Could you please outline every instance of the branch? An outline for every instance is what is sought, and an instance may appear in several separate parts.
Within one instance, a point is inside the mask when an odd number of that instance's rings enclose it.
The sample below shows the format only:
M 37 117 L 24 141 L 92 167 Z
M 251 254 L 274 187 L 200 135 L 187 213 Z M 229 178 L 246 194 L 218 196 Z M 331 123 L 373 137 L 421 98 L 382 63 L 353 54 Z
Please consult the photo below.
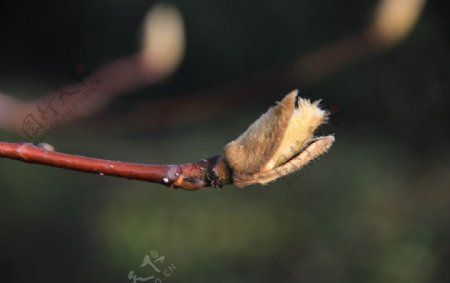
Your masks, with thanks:
M 141 164 L 99 159 L 56 152 L 53 147 L 47 144 L 34 145 L 29 143 L 16 143 L 0 142 L 0 157 L 90 173 L 140 180 L 161 184 L 174 188 L 182 188 L 188 190 L 195 190 L 206 187 L 214 187 L 219 188 L 228 184 L 233 184 L 240 188 L 253 184 L 266 184 L 302 168 L 311 161 L 327 151 L 334 142 L 334 136 L 314 137 L 313 132 L 327 119 L 327 112 L 319 108 L 318 102 L 312 103 L 305 99 L 297 99 L 297 91 L 293 91 L 275 106 L 271 108 L 256 121 L 239 137 L 225 146 L 224 154 L 192 163 L 167 165 L 151 164 Z
M 39 147 L 29 143 L 16 143 L 0 142 L 0 156 L 6 158 L 24 161 L 28 163 L 35 163 L 55 167 L 90 173 L 145 181 L 162 184 L 174 188 L 182 188 L 188 190 L 194 190 L 205 187 L 220 187 L 230 183 L 229 167 L 217 156 L 191 163 L 167 165 L 153 164 L 142 164 L 100 159 L 62 153 L 54 151 L 46 144 L 41 144 Z

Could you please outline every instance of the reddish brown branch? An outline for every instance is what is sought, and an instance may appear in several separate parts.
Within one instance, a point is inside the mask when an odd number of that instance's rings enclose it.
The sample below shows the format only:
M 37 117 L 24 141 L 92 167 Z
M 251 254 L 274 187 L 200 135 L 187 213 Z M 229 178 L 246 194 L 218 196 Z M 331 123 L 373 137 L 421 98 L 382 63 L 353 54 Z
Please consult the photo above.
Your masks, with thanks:
M 180 187 L 187 190 L 194 190 L 206 187 L 219 187 L 232 183 L 239 187 L 243 187 L 253 184 L 266 184 L 301 168 L 317 157 L 328 151 L 334 141 L 334 136 L 314 137 L 312 133 L 326 120 L 327 112 L 319 107 L 318 102 L 311 103 L 308 99 L 297 98 L 298 91 L 294 90 L 275 106 L 271 108 L 257 120 L 241 135 L 235 140 L 225 145 L 223 156 L 216 156 L 193 163 L 169 165 L 145 164 L 140 164 L 98 159 L 55 152 L 53 146 L 46 144 L 35 145 L 28 143 L 16 143 L 0 142 L 0 157 L 90 173 L 142 180 L 161 184 L 176 188 Z
M 165 185 L 174 188 L 182 188 L 188 190 L 196 190 L 205 187 L 220 187 L 230 183 L 230 170 L 227 164 L 218 156 L 213 157 L 193 163 L 167 165 L 130 163 L 118 161 L 99 159 L 75 155 L 61 153 L 49 150 L 44 147 L 35 146 L 29 143 L 14 143 L 0 142 L 0 157 L 24 161 L 29 163 L 33 163 L 96 174 L 113 176 L 123 178 L 141 180 Z

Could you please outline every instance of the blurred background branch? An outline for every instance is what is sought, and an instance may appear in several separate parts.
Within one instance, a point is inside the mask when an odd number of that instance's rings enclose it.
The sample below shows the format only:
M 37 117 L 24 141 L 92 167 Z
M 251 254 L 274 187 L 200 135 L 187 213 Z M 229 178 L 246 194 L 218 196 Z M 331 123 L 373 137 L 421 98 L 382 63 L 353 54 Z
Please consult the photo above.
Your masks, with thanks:
M 146 121 L 143 123 L 135 122 L 150 128 L 166 127 L 201 119 L 226 112 L 228 108 L 238 106 L 240 101 L 251 100 L 257 97 L 271 97 L 279 89 L 299 85 L 305 87 L 354 62 L 358 59 L 372 52 L 390 48 L 407 36 L 416 23 L 424 5 L 425 0 L 386 0 L 380 2 L 369 26 L 356 35 L 345 36 L 292 62 L 254 75 L 252 79 L 247 78 L 230 86 L 219 87 L 185 95 L 174 103 L 172 98 L 138 107 L 131 115 L 133 121 Z M 174 72 L 181 61 L 184 48 L 184 34 L 181 16 L 173 6 L 161 5 L 148 12 L 144 22 L 143 41 L 143 50 L 140 54 L 115 61 L 89 76 L 102 82 L 102 86 L 95 90 L 88 103 L 81 105 L 65 122 L 92 115 L 115 96 L 160 80 Z M 35 108 L 44 101 L 50 101 L 64 93 L 72 93 L 80 89 L 81 84 L 67 86 L 36 101 L 27 103 L 16 101 L 11 97 L 0 95 L 0 107 L 10 109 L 0 117 L 0 127 L 18 132 L 23 129 L 26 115 L 40 116 Z M 56 119 L 46 119 L 44 126 L 47 127 L 54 123 Z M 65 104 L 54 110 L 59 113 L 65 111 Z M 212 95 L 216 98 L 212 101 L 205 98 Z M 162 116 L 155 119 L 155 113 L 160 112 Z M 160 108 L 168 111 L 161 112 Z M 74 101 L 69 101 L 69 105 Z
M 59 121 L 58 125 L 91 115 L 107 105 L 115 96 L 137 89 L 146 85 L 158 82 L 173 73 L 181 62 L 184 50 L 184 29 L 181 15 L 173 5 L 160 4 L 149 11 L 145 18 L 142 39 L 142 49 L 137 54 L 116 60 L 90 74 L 84 65 L 80 65 L 70 79 L 77 82 L 57 89 L 46 95 L 30 102 L 21 101 L 0 93 L 0 110 L 4 109 L 0 117 L 0 126 L 4 129 L 22 133 L 26 127 L 25 123 L 28 116 L 38 119 L 41 125 L 46 128 Z M 84 94 L 88 103 L 78 103 Z M 64 115 L 64 120 L 59 115 L 70 110 L 70 115 Z M 71 109 L 72 104 L 77 104 L 76 109 Z

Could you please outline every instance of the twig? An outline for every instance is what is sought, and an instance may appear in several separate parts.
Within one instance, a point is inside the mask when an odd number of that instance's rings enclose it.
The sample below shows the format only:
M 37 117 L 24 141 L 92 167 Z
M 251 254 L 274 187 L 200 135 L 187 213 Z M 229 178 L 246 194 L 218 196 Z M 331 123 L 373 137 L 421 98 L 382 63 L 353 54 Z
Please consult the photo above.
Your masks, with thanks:
M 73 170 L 102 175 L 106 175 L 129 179 L 133 179 L 157 183 L 174 188 L 182 188 L 188 190 L 196 190 L 205 187 L 214 187 L 218 188 L 224 185 L 231 183 L 229 167 L 222 159 L 217 156 L 191 163 L 167 165 L 130 163 L 118 161 L 99 159 L 75 155 L 61 153 L 50 150 L 44 146 L 38 146 L 28 143 L 14 143 L 0 142 L 0 156 L 11 159 L 19 160 L 30 163 L 34 163 Z
M 320 125 L 326 121 L 327 112 L 319 108 L 318 101 L 313 103 L 305 99 L 297 99 L 297 91 L 292 91 L 279 103 L 271 108 L 256 121 L 239 137 L 225 146 L 223 155 L 213 157 L 192 163 L 167 165 L 151 164 L 140 164 L 109 160 L 105 160 L 56 152 L 52 146 L 47 144 L 34 145 L 29 143 L 16 143 L 0 142 L 0 157 L 90 173 L 147 181 L 161 184 L 175 188 L 182 188 L 188 190 L 195 190 L 206 187 L 214 187 L 219 188 L 228 184 L 234 184 L 238 187 L 244 187 L 253 184 L 266 184 L 302 168 L 312 160 L 325 153 L 330 148 L 334 141 L 334 136 L 314 137 L 313 133 Z

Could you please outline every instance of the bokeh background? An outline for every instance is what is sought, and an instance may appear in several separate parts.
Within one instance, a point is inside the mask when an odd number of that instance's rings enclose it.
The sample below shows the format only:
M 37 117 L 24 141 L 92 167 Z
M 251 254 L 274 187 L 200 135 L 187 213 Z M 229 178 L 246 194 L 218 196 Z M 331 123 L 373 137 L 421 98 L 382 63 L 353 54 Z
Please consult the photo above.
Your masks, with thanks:
M 342 59 L 332 71 L 313 79 L 301 79 L 290 64 L 333 43 L 360 33 L 372 22 L 379 0 L 327 0 L 237 1 L 211 0 L 206 1 L 174 1 L 184 19 L 186 34 L 186 49 L 180 67 L 164 79 L 122 94 L 95 114 L 59 127 L 45 140 L 61 151 L 103 158 L 150 163 L 178 163 L 192 161 L 220 153 L 224 144 L 235 138 L 268 107 L 293 88 L 298 88 L 305 97 L 323 100 L 323 106 L 332 111 L 330 122 L 319 132 L 336 134 L 337 141 L 329 153 L 301 171 L 271 184 L 240 189 L 233 187 L 186 192 L 147 183 L 86 174 L 0 159 L 0 282 L 133 282 L 127 277 L 132 270 L 141 277 L 157 276 L 145 282 L 242 282 L 450 282 L 450 169 L 449 132 L 450 48 L 449 1 L 427 1 L 416 24 L 408 35 L 394 44 L 366 52 L 352 58 L 363 46 Z M 135 53 L 140 47 L 143 19 L 155 1 L 27 1 L 0 0 L 0 91 L 18 99 L 35 100 L 57 86 L 66 84 L 68 76 L 79 65 L 95 70 L 113 60 Z M 165 259 L 155 263 L 162 271 L 172 265 L 176 267 L 167 276 L 141 264 L 147 254 L 155 261 L 155 250 Z M 1 130 L 0 137 L 2 141 L 30 141 L 27 137 L 9 130 Z

